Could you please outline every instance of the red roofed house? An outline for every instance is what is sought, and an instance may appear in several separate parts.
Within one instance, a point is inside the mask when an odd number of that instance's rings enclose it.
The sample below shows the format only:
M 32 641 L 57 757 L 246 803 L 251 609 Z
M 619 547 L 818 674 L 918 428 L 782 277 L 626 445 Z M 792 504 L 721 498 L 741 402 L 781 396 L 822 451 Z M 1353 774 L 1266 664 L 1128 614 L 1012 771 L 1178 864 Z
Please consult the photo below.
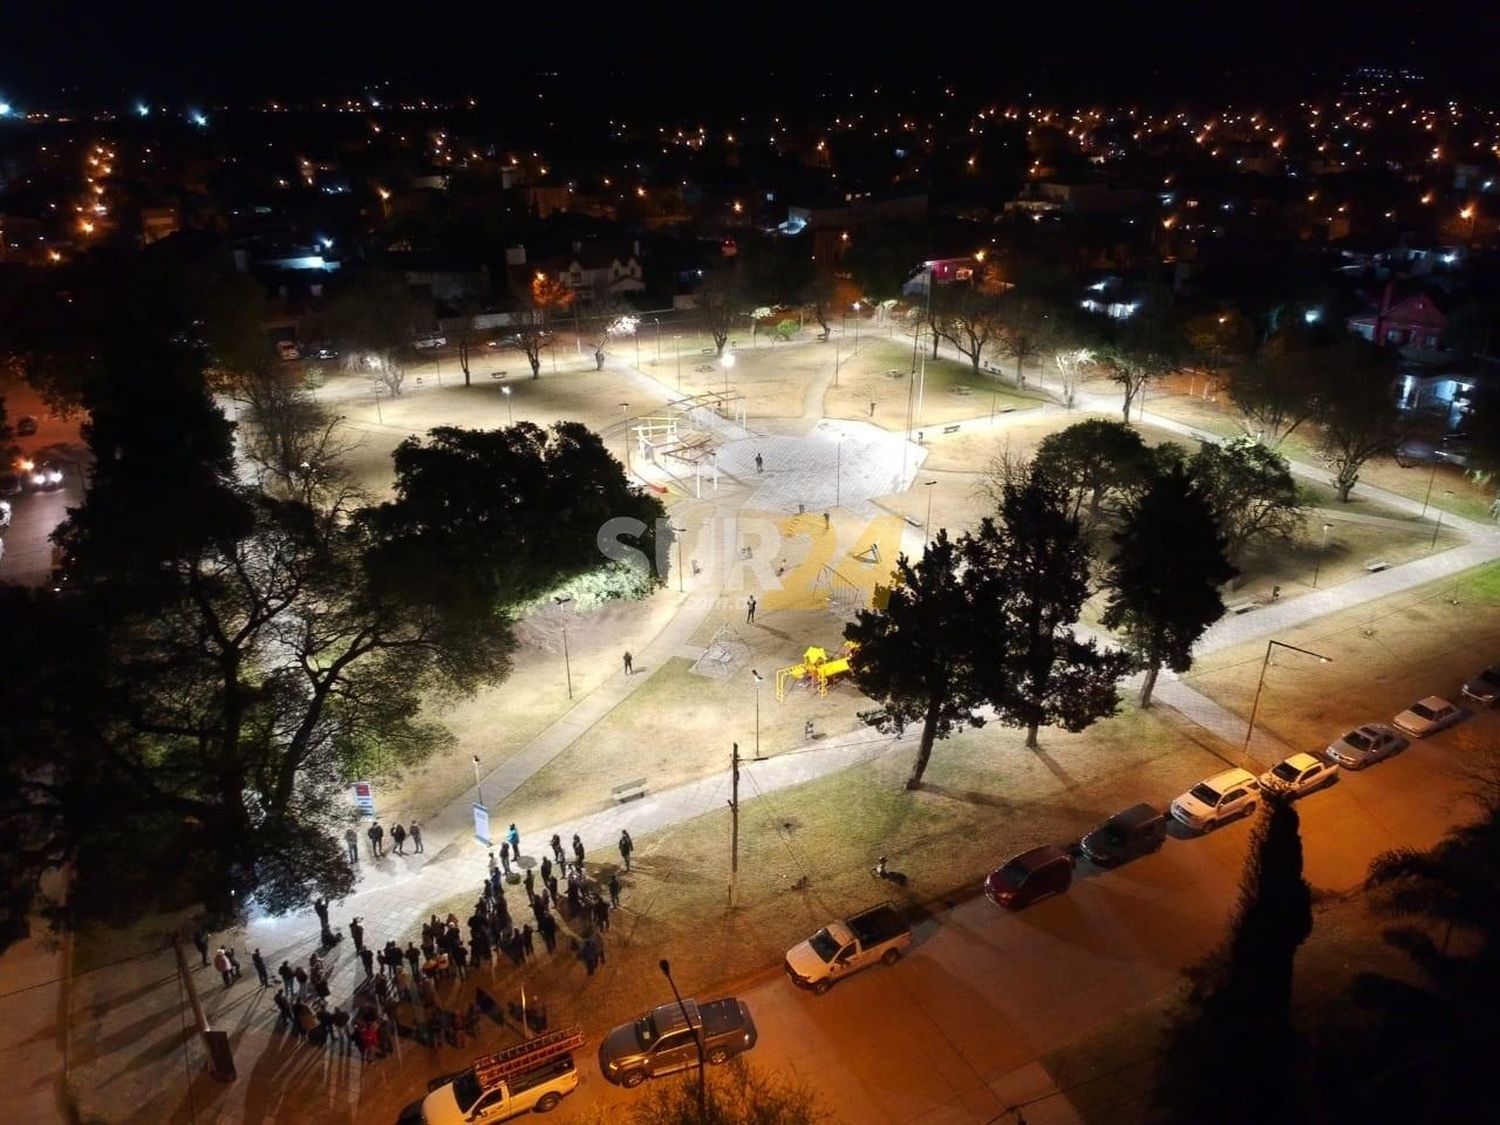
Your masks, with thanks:
M 1406 353 L 1435 353 L 1441 350 L 1442 337 L 1448 319 L 1427 294 L 1419 292 L 1400 299 L 1394 298 L 1392 285 L 1387 284 L 1378 309 L 1348 318 L 1347 324 L 1350 331 L 1370 341 L 1399 348 Z

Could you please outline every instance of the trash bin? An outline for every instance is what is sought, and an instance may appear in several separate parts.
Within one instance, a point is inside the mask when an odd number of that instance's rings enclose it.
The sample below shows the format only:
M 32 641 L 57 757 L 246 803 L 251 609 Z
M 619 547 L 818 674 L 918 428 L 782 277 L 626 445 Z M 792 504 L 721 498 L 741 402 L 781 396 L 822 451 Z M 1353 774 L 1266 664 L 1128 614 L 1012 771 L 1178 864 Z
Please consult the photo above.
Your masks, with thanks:
M 223 1030 L 210 1030 L 204 1033 L 208 1050 L 208 1070 L 215 1079 L 225 1082 L 235 1081 L 237 1075 L 228 1032 Z

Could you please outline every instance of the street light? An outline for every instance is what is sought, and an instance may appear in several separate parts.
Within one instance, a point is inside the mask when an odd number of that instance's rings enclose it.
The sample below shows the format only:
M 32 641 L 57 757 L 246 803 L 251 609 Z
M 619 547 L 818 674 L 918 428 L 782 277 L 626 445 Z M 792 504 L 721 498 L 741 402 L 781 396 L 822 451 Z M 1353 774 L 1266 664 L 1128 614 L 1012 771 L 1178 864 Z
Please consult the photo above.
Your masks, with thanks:
M 725 388 L 726 394 L 730 389 L 729 374 L 736 361 L 735 355 L 731 352 L 726 354 L 722 357 L 722 364 L 725 375 Z
M 754 680 L 755 694 L 755 760 L 762 760 L 760 748 L 760 691 L 763 681 L 762 675 L 756 670 L 752 669 L 751 674 Z
M 659 967 L 668 981 L 685 1022 L 693 1033 L 698 1055 L 698 1095 L 700 1119 L 706 1120 L 706 1092 L 704 1062 L 704 1049 L 699 1030 L 691 1021 L 671 974 L 669 961 L 664 958 L 659 961 Z
M 1332 662 L 1330 658 L 1300 647 L 1272 639 L 1267 641 L 1267 646 L 1247 727 L 1242 753 L 1245 757 L 1249 757 L 1249 746 L 1265 676 L 1273 647 L 1280 647 L 1315 658 L 1323 663 Z
M 655 326 L 656 360 L 658 364 L 661 360 L 661 329 L 659 317 L 652 317 Z
M 1326 522 L 1322 524 L 1322 540 L 1320 550 L 1316 561 L 1314 574 L 1312 583 L 1313 589 L 1317 588 L 1322 559 L 1326 551 L 1328 539 L 1328 535 L 1333 525 Z
M 837 439 L 836 450 L 836 500 L 835 507 L 841 507 L 841 474 L 842 446 L 844 439 L 844 434 L 839 434 Z
M 685 593 L 684 581 L 682 535 L 686 533 L 687 528 L 668 524 L 668 529 L 674 533 L 678 552 L 679 593 Z
M 565 663 L 565 671 L 567 680 L 568 696 L 570 700 L 574 697 L 571 681 L 570 659 L 568 647 L 566 618 L 565 611 L 562 620 L 562 633 Z M 573 600 L 569 597 L 553 596 L 553 600 L 560 608 Z
M 1435 549 L 1436 540 L 1438 536 L 1441 526 L 1443 514 L 1443 510 L 1440 506 L 1437 511 L 1437 516 L 1431 541 L 1429 545 L 1429 552 Z M 1449 489 L 1444 489 L 1444 495 L 1453 496 L 1453 490 Z
M 625 426 L 623 434 L 624 459 L 625 469 L 628 475 L 630 466 L 629 463 L 629 433 L 628 416 L 629 402 L 623 402 L 618 404 L 622 410 L 622 415 L 625 419 Z
M 680 342 L 682 338 L 682 333 L 675 333 L 673 335 L 676 364 L 677 388 L 680 393 L 681 390 L 681 346 Z
M 930 542 L 930 529 L 932 498 L 932 487 L 938 482 L 935 480 L 924 481 L 924 486 L 927 490 L 927 507 L 926 518 L 924 524 L 924 550 L 927 543 Z
M 858 349 L 860 312 L 861 308 L 861 301 L 855 301 L 852 306 L 855 316 L 855 329 L 854 350 L 856 354 Z
M 511 402 L 512 390 L 510 386 L 502 386 L 501 391 L 507 405 L 508 419 L 508 424 L 514 426 L 513 411 Z
M 472 761 L 475 775 L 476 793 L 477 797 L 476 802 L 480 807 L 484 805 L 483 797 L 480 779 L 480 760 L 477 754 L 472 756 Z

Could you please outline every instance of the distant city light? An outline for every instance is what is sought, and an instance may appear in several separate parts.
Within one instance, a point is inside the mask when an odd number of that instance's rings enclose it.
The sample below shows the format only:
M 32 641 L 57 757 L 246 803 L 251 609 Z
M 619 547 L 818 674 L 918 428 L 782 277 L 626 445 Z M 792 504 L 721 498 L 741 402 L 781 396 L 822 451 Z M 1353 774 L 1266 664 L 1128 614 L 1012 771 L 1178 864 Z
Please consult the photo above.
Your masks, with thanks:
M 6 117 L 11 115 L 13 111 L 13 108 L 10 103 L 4 101 L 0 101 L 0 117 Z
M 207 116 L 200 111 L 196 110 L 189 111 L 189 119 L 194 126 L 203 127 L 207 126 Z
M 1304 321 L 1308 324 L 1313 324 L 1318 322 L 1321 318 L 1322 313 L 1320 309 L 1312 308 L 1304 311 Z
M 137 102 L 135 108 L 137 115 L 143 117 L 149 116 L 150 108 L 145 102 Z

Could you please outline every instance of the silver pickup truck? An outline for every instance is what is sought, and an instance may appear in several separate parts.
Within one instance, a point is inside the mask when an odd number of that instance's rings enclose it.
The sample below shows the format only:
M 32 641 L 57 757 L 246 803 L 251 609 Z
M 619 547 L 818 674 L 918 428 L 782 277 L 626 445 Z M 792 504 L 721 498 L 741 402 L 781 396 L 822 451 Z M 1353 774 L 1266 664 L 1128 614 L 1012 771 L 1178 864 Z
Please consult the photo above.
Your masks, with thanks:
M 827 992 L 835 982 L 876 963 L 893 965 L 912 942 L 910 926 L 900 912 L 887 902 L 845 920 L 830 923 L 807 940 L 792 948 L 786 955 L 785 970 L 794 984 L 820 994 Z

